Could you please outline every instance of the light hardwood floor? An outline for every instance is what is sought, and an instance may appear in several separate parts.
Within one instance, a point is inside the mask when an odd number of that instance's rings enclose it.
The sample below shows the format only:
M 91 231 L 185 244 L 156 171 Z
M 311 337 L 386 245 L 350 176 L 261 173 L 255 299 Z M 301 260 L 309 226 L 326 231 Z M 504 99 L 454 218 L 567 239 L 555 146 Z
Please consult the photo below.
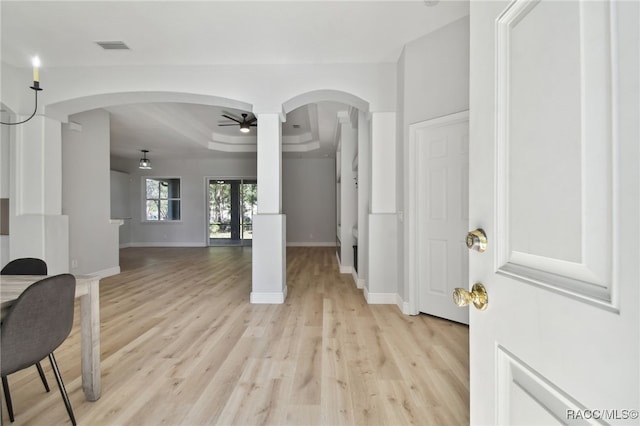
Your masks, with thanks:
M 249 305 L 251 270 L 251 248 L 236 247 L 209 248 L 129 248 L 121 251 L 121 274 L 101 280 L 102 399 L 87 403 L 81 390 L 78 310 L 73 332 L 56 354 L 79 425 L 385 425 L 461 425 L 469 423 L 468 327 L 426 315 L 404 316 L 395 305 L 368 305 L 349 275 L 339 275 L 333 248 L 288 248 L 287 253 L 288 297 L 283 305 Z M 70 424 L 49 366 L 46 370 L 53 391 L 46 395 L 34 367 L 9 376 L 16 417 L 15 426 Z M 3 424 L 10 424 L 3 404 Z

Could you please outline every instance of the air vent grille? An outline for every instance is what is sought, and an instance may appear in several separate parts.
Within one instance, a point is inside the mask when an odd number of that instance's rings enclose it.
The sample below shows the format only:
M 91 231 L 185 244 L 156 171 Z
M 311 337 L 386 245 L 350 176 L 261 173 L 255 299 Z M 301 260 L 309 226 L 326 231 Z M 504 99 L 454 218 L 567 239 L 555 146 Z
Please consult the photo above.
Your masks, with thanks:
M 130 50 L 130 48 L 122 41 L 97 41 L 96 43 L 104 49 L 107 50 Z

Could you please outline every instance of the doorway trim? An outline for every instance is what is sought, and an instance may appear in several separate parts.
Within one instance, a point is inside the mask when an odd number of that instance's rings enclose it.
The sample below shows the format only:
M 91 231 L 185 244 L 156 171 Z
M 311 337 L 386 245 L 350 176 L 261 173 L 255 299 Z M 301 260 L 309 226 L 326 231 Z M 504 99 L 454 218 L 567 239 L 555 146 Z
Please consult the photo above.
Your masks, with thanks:
M 417 149 L 417 129 L 442 127 L 464 122 L 469 120 L 469 110 L 463 111 L 415 123 L 409 125 L 409 143 L 407 191 L 405 195 L 406 203 L 406 229 L 405 250 L 407 261 L 407 269 L 408 295 L 407 302 L 409 315 L 416 315 L 420 313 L 419 307 L 420 291 L 418 279 L 418 261 L 417 257 L 418 241 L 416 234 L 418 230 L 418 218 L 420 213 L 418 210 L 418 195 L 417 174 L 419 169 L 422 165 L 418 164 Z

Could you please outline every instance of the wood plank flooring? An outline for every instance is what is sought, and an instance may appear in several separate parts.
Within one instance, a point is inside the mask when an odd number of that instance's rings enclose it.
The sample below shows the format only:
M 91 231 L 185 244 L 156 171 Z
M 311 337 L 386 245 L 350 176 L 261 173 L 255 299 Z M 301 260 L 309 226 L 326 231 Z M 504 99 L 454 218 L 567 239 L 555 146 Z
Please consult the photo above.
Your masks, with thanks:
M 72 333 L 56 354 L 79 425 L 463 425 L 469 423 L 468 327 L 426 315 L 404 316 L 395 305 L 368 305 L 350 276 L 339 274 L 333 248 L 287 248 L 288 297 L 283 305 L 250 305 L 251 247 L 218 247 L 214 248 L 128 248 L 121 251 L 121 274 L 101 280 L 101 320 L 102 398 L 95 402 L 86 402 L 81 388 L 78 310 Z M 43 364 L 53 390 L 46 395 L 34 367 L 9 376 L 16 418 L 14 426 L 70 424 L 47 360 Z M 3 402 L 3 422 L 10 425 Z

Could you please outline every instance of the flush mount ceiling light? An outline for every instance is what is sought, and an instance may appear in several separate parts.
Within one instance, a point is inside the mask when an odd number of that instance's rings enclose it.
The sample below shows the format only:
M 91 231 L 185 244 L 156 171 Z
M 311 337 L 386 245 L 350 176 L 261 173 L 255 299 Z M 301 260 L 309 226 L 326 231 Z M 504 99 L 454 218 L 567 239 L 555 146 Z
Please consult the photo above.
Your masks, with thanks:
M 26 119 L 22 121 L 18 122 L 0 122 L 0 124 L 5 125 L 16 125 L 25 123 L 34 117 L 37 111 L 37 98 L 38 92 L 43 90 L 39 85 L 39 76 L 40 60 L 37 56 L 32 59 L 33 71 L 33 86 L 29 86 L 35 93 L 35 105 L 33 113 Z
M 141 150 L 142 154 L 143 152 L 143 157 L 144 158 L 140 159 L 139 166 L 140 169 L 152 169 L 150 160 L 146 157 L 146 154 L 150 151 L 146 150 Z

